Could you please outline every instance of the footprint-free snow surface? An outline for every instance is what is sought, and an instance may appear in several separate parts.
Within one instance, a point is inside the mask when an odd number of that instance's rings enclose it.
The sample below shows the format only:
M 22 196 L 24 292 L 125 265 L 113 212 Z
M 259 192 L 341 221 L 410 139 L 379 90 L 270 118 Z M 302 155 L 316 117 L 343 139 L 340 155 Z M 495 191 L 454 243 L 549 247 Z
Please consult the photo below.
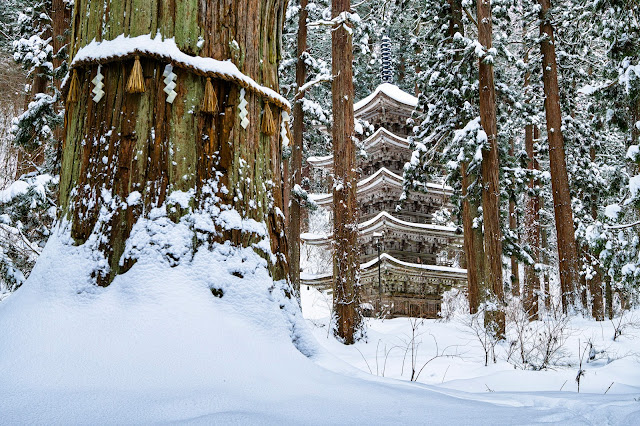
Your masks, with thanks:
M 0 304 L 0 423 L 103 424 L 184 422 L 207 424 L 525 424 L 565 422 L 571 424 L 638 424 L 640 418 L 639 392 L 599 394 L 578 394 L 574 392 L 468 392 L 446 387 L 385 378 L 364 372 L 328 350 L 333 344 L 318 344 L 319 333 L 274 287 L 257 256 L 221 245 L 215 252 L 201 251 L 190 261 L 173 268 L 158 262 L 139 261 L 129 272 L 117 278 L 108 288 L 96 288 L 88 283 L 95 261 L 88 250 L 73 246 L 59 235 L 53 237 L 25 286 Z M 222 298 L 212 294 L 211 288 L 222 290 Z

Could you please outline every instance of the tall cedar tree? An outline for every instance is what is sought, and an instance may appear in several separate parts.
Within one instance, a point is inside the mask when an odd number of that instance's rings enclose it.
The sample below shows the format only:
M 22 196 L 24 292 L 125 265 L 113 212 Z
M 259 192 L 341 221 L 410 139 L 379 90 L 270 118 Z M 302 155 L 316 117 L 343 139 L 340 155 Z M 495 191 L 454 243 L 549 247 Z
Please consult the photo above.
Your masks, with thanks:
M 551 6 L 550 0 L 539 0 L 540 7 L 540 32 L 541 38 L 540 45 L 542 56 L 543 77 L 545 100 L 546 121 L 548 136 L 550 169 L 556 228 L 562 303 L 563 311 L 567 311 L 569 305 L 573 303 L 577 283 L 579 283 L 578 257 L 573 218 L 562 130 L 562 116 L 559 100 L 558 74 L 555 47 L 554 30 L 548 13 Z
M 504 299 L 504 292 L 502 280 L 502 241 L 500 221 L 499 161 L 498 152 L 495 87 L 494 83 L 493 66 L 488 54 L 492 46 L 492 28 L 491 5 L 490 0 L 477 0 L 478 38 L 485 52 L 484 56 L 479 58 L 479 78 L 480 112 L 481 124 L 487 136 L 487 146 L 482 151 L 482 200 L 484 224 L 485 272 L 485 284 L 490 294 L 497 306 L 491 308 L 488 315 L 497 336 L 505 336 L 505 315 L 502 306 Z
M 283 208 L 281 141 L 277 132 L 271 136 L 260 132 L 264 99 L 253 92 L 246 92 L 249 126 L 245 129 L 241 126 L 238 110 L 240 88 L 236 83 L 215 79 L 213 85 L 218 101 L 218 112 L 212 115 L 200 113 L 206 79 L 188 70 L 176 67 L 178 96 L 172 104 L 167 103 L 162 75 L 166 64 L 157 59 L 141 57 L 145 91 L 139 94 L 126 94 L 125 87 L 134 63 L 133 58 L 104 64 L 101 68 L 104 79 L 104 98 L 97 104 L 91 98 L 92 82 L 98 70 L 98 65 L 78 70 L 80 86 L 78 101 L 67 106 L 60 188 L 61 217 L 70 222 L 71 235 L 77 244 L 97 240 L 96 256 L 105 256 L 95 272 L 96 283 L 104 286 L 131 267 L 135 260 L 122 255 L 133 225 L 153 212 L 165 211 L 175 223 L 190 209 L 197 211 L 235 211 L 241 218 L 265 224 L 273 256 L 267 256 L 269 272 L 276 281 L 288 275 L 283 217 L 277 212 Z M 231 59 L 241 71 L 262 85 L 278 90 L 277 67 L 281 52 L 280 43 L 286 0 L 239 0 L 220 2 L 181 1 L 177 2 L 128 0 L 107 2 L 77 2 L 73 17 L 71 57 L 93 40 L 112 40 L 123 34 L 132 37 L 160 33 L 164 39 L 172 38 L 183 52 L 224 61 Z M 216 221 L 212 228 L 194 229 L 200 245 L 222 243 L 237 247 L 250 247 L 264 239 L 257 232 L 224 225 L 223 221 Z M 170 201 L 173 190 L 194 194 L 189 207 Z M 140 201 L 128 206 L 125 202 L 133 192 Z M 167 258 L 172 264 L 180 262 L 181 256 L 171 253 Z M 279 122 L 280 110 L 274 109 L 275 119 Z
M 302 159 L 304 124 L 304 112 L 301 97 L 303 93 L 299 93 L 296 97 L 293 107 L 293 138 L 291 158 L 291 175 L 290 179 L 291 189 L 288 229 L 288 241 L 290 249 L 290 272 L 293 288 L 299 292 L 300 288 L 300 244 L 301 222 L 301 200 L 297 193 L 302 183 Z M 305 61 L 305 53 L 307 49 L 307 19 L 308 15 L 307 6 L 308 0 L 300 0 L 300 10 L 298 20 L 296 78 L 296 84 L 298 88 L 302 87 L 305 83 L 307 72 Z
M 336 23 L 332 31 L 332 99 L 334 120 L 332 129 L 333 139 L 334 181 L 333 191 L 334 215 L 334 314 L 336 321 L 336 335 L 346 344 L 353 344 L 358 337 L 361 325 L 358 291 L 359 279 L 359 262 L 357 238 L 358 234 L 356 189 L 357 183 L 355 155 L 356 147 L 355 142 L 353 100 L 354 95 L 352 61 L 353 63 L 352 40 L 352 32 L 349 26 L 348 18 L 350 9 L 350 0 L 332 0 L 332 16 Z

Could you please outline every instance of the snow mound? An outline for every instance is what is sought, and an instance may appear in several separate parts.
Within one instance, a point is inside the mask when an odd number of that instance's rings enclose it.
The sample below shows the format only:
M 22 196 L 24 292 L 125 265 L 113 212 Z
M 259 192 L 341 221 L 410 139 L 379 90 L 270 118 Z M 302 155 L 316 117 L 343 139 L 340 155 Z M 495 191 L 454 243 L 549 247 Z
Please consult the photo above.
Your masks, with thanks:
M 129 271 L 117 277 L 107 289 L 90 284 L 96 261 L 88 245 L 74 246 L 64 226 L 58 227 L 28 281 L 0 306 L 0 411 L 3 423 L 90 424 L 155 423 L 160 422 L 294 424 L 334 424 L 350 422 L 388 424 L 446 423 L 465 424 L 507 424 L 543 421 L 583 422 L 580 411 L 548 397 L 532 397 L 523 402 L 506 395 L 477 395 L 370 376 L 330 355 L 318 345 L 302 319 L 295 300 L 285 297 L 282 284 L 273 282 L 266 271 L 266 262 L 251 249 L 240 249 L 224 244 L 208 250 L 198 250 L 191 259 L 173 267 L 152 257 L 141 256 Z M 632 408 L 639 405 L 630 401 L 622 411 L 602 410 L 602 416 L 610 421 L 632 424 Z

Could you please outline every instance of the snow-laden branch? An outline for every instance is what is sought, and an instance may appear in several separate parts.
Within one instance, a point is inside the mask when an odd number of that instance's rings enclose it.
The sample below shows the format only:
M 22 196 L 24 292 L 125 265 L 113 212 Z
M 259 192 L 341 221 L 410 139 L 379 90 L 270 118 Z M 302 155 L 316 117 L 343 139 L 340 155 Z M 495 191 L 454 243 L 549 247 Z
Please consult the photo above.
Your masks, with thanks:
M 294 100 L 298 100 L 302 98 L 307 90 L 314 86 L 324 82 L 328 82 L 333 80 L 333 76 L 329 74 L 321 74 L 314 79 L 306 83 L 299 88 L 296 96 Z

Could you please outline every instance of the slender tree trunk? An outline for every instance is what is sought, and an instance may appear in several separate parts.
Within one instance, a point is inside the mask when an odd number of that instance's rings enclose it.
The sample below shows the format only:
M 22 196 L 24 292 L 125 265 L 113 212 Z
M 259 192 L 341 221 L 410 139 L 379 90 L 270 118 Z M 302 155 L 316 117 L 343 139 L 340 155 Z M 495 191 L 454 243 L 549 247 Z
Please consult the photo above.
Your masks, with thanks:
M 527 196 L 525 211 L 525 237 L 528 244 L 531 249 L 531 255 L 534 265 L 525 264 L 524 303 L 524 309 L 528 313 L 530 320 L 538 320 L 538 294 L 540 290 L 540 279 L 535 268 L 535 264 L 539 263 L 540 251 L 540 239 L 539 196 Z M 525 147 L 528 158 L 528 169 L 533 170 L 538 170 L 538 163 L 535 157 L 534 144 L 534 125 L 527 125 L 525 128 Z M 529 187 L 532 192 L 537 183 L 534 178 L 529 183 Z
M 292 284 L 295 291 L 300 292 L 300 249 L 301 215 L 300 199 L 296 195 L 294 190 L 291 197 L 291 204 L 289 214 L 290 219 L 289 226 L 290 266 Z M 296 101 L 293 107 L 293 139 L 291 160 L 291 168 L 292 178 L 291 182 L 292 188 L 300 187 L 302 183 L 302 158 L 304 123 L 304 112 L 301 101 Z M 307 19 L 308 15 L 307 6 L 308 0 L 300 0 L 300 11 L 298 23 L 297 48 L 296 81 L 298 89 L 304 85 L 307 73 L 304 55 L 307 50 Z
M 482 230 L 479 228 L 473 228 L 473 219 L 478 216 L 478 203 L 468 190 L 470 184 L 476 180 L 477 176 L 468 174 L 467 165 L 464 161 L 461 165 L 462 189 L 462 215 L 464 239 L 464 248 L 467 273 L 469 307 L 472 314 L 477 313 L 479 308 L 484 290 L 482 283 L 484 276 L 484 251 Z M 452 40 L 456 33 L 465 34 L 464 27 L 462 20 L 462 5 L 460 0 L 449 0 L 450 14 L 448 34 Z M 462 105 L 458 105 L 458 109 L 462 110 Z M 457 60 L 460 59 L 458 54 Z
M 640 128 L 637 126 L 640 126 L 640 95 L 639 93 L 633 101 L 630 108 L 631 126 L 631 144 L 636 145 L 640 144 Z
M 605 279 L 606 283 L 605 289 L 606 305 L 606 313 L 607 317 L 611 320 L 614 316 L 613 303 L 613 292 L 611 282 L 611 277 L 607 276 Z
M 92 99 L 93 79 L 98 71 L 98 65 L 88 65 L 78 69 L 80 85 L 78 101 L 66 108 L 66 132 L 60 182 L 60 216 L 70 222 L 71 235 L 77 244 L 98 240 L 95 256 L 104 259 L 95 272 L 95 279 L 99 285 L 108 285 L 116 275 L 126 272 L 135 261 L 123 255 L 132 228 L 138 220 L 166 210 L 168 219 L 175 222 L 190 211 L 233 210 L 243 219 L 264 223 L 273 256 L 265 256 L 268 270 L 276 281 L 288 276 L 286 257 L 287 251 L 283 219 L 277 212 L 283 205 L 281 142 L 278 132 L 271 137 L 261 132 L 260 124 L 265 99 L 252 91 L 246 91 L 249 126 L 245 129 L 240 125 L 239 108 L 240 88 L 236 83 L 214 78 L 213 85 L 218 101 L 218 112 L 211 115 L 201 112 L 206 83 L 205 78 L 185 68 L 175 67 L 178 94 L 173 104 L 168 103 L 162 76 L 167 62 L 149 57 L 141 57 L 145 91 L 139 94 L 125 93 L 125 87 L 134 64 L 133 58 L 101 65 L 105 95 L 97 104 Z M 222 2 L 139 0 L 77 2 L 73 14 L 71 57 L 93 40 L 112 40 L 120 36 L 161 35 L 165 40 L 171 38 L 183 53 L 222 60 L 231 59 L 243 73 L 262 85 L 278 90 L 277 72 L 286 0 L 241 0 Z M 220 221 L 197 231 L 203 244 L 225 243 L 237 247 L 253 247 L 264 240 L 260 232 L 226 225 Z M 193 194 L 189 207 L 171 200 L 174 191 Z M 173 265 L 183 258 L 171 252 L 166 257 Z M 131 193 L 140 202 L 128 203 Z M 281 110 L 273 109 L 277 121 Z
M 513 253 L 510 257 L 511 271 L 511 280 L 510 278 L 512 296 L 516 297 L 520 297 L 520 287 L 519 264 L 516 256 Z M 510 230 L 518 236 L 518 223 L 515 206 L 516 202 L 514 193 L 511 193 L 509 201 L 509 222 Z M 514 155 L 514 140 L 511 138 L 509 154 L 512 156 Z
M 475 176 L 469 176 L 467 172 L 467 167 L 466 163 L 461 163 L 462 185 L 462 194 L 463 198 L 462 205 L 462 213 L 464 240 L 464 248 L 466 264 L 468 285 L 468 294 L 470 313 L 477 313 L 483 296 L 484 288 L 482 284 L 482 280 L 484 276 L 484 251 L 482 230 L 478 227 L 473 229 L 473 220 L 478 214 L 478 203 L 474 201 L 468 191 L 469 181 L 475 179 Z
M 540 13 L 540 22 L 541 46 L 547 127 L 549 146 L 550 169 L 556 226 L 562 303 L 563 311 L 567 312 L 568 306 L 575 302 L 575 295 L 576 287 L 579 281 L 577 247 L 574 229 L 571 202 L 562 131 L 562 116 L 559 101 L 559 92 L 557 66 L 555 48 L 554 31 L 547 14 L 551 6 L 550 0 L 539 0 L 541 8 Z
M 492 296 L 499 305 L 504 304 L 504 292 L 502 278 L 502 240 L 499 205 L 500 200 L 499 177 L 499 162 L 497 140 L 496 104 L 493 70 L 493 64 L 485 62 L 481 57 L 479 64 L 480 115 L 482 127 L 487 135 L 488 148 L 482 150 L 482 200 L 484 224 L 485 270 L 485 283 Z M 492 47 L 492 24 L 490 0 L 477 0 L 478 32 L 478 39 L 486 52 Z M 490 319 L 498 336 L 504 336 L 505 330 L 505 314 L 500 305 L 497 311 L 490 312 Z
M 357 238 L 358 234 L 356 189 L 357 183 L 355 155 L 353 98 L 354 94 L 352 63 L 353 59 L 351 31 L 347 27 L 348 23 L 342 23 L 333 28 L 332 33 L 332 97 L 334 122 L 332 127 L 333 141 L 334 175 L 333 198 L 334 210 L 334 313 L 336 320 L 336 335 L 346 344 L 354 343 L 361 325 L 358 294 L 359 262 Z M 350 0 L 332 0 L 332 15 L 334 19 L 350 11 Z
M 592 312 L 593 318 L 597 321 L 604 321 L 603 291 L 602 286 L 602 273 L 597 261 L 593 266 L 595 270 L 594 276 L 589 281 L 589 288 L 591 296 L 592 306 Z M 593 219 L 597 220 L 597 205 L 593 201 L 595 198 L 592 194 L 592 202 L 591 214 Z M 590 157 L 592 162 L 595 161 L 596 153 L 595 149 L 593 146 L 590 151 Z
M 53 33 L 53 47 L 55 54 L 53 62 L 54 69 L 60 67 L 63 63 L 62 49 L 66 47 L 70 40 L 72 7 L 68 5 L 65 0 L 52 0 L 52 10 L 51 14 Z M 55 172 L 59 172 L 59 166 L 61 161 L 63 140 L 65 136 L 65 131 L 63 125 L 54 130 L 55 139 L 57 140 L 56 155 L 56 168 Z M 58 111 L 64 110 L 64 102 L 60 99 L 57 104 Z M 54 84 L 57 89 L 60 89 L 62 80 L 54 78 Z
M 288 232 L 290 224 L 290 199 L 291 193 L 290 162 L 290 152 L 283 160 L 283 175 L 282 182 L 284 188 L 285 188 L 283 196 L 283 212 L 285 219 L 285 227 Z

